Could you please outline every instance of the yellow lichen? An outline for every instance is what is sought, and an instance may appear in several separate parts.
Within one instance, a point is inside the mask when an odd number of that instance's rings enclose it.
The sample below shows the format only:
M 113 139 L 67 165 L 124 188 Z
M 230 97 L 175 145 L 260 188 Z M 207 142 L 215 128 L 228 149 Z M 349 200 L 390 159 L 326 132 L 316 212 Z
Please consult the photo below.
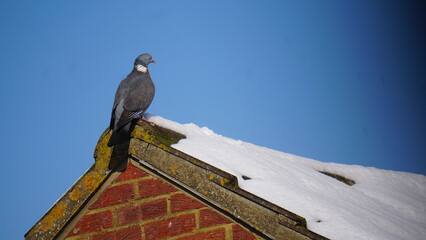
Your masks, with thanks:
M 39 229 L 38 227 L 37 232 L 42 231 L 46 231 L 50 229 L 53 225 L 52 219 L 50 218 L 45 218 L 47 219 L 43 219 L 43 220 L 40 224 Z
M 68 195 L 69 199 L 70 199 L 74 201 L 78 200 L 82 192 L 79 188 L 74 188 Z
M 107 143 L 109 140 L 111 133 L 108 127 L 101 136 L 96 146 L 94 154 L 94 157 L 96 161 L 95 163 L 95 167 L 97 170 L 101 170 L 107 168 L 111 157 L 112 152 L 112 148 L 108 147 Z
M 101 177 L 99 173 L 93 172 L 95 173 L 93 173 L 89 175 L 85 176 L 84 181 L 84 187 L 91 191 L 95 189 L 95 188 L 99 186 Z
M 166 145 L 165 144 L 161 144 L 157 146 L 166 151 L 170 151 L 170 148 Z
M 221 178 L 219 184 L 220 182 L 220 185 L 224 186 L 229 180 L 225 178 Z
M 63 202 L 59 202 L 56 206 L 53 207 L 49 215 L 40 222 L 40 227 L 41 231 L 46 231 L 50 229 L 51 229 L 54 224 L 55 221 L 64 215 L 64 213 L 67 207 L 67 204 Z
M 172 175 L 177 175 L 177 172 L 178 168 L 176 167 L 172 167 L 171 169 Z

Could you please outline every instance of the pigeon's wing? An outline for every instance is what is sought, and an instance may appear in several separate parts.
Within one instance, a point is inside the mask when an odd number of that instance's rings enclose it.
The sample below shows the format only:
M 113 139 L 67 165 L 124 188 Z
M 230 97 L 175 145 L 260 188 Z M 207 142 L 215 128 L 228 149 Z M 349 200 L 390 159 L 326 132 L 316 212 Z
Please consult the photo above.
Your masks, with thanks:
M 121 111 L 118 108 L 121 108 L 121 106 L 119 107 L 118 104 L 119 106 L 121 96 L 117 96 L 117 93 L 116 95 L 116 99 L 115 97 L 113 108 L 111 113 L 110 128 L 110 129 L 114 129 L 115 125 L 115 123 L 118 119 L 117 118 L 117 114 L 116 116 L 117 112 L 115 111 Z
M 128 76 L 123 80 L 121 81 L 119 85 L 115 94 L 115 96 L 112 110 L 110 124 L 110 129 L 114 129 L 116 121 L 118 121 L 120 117 L 121 116 L 117 116 L 117 112 L 115 111 L 119 111 L 120 112 L 122 108 L 122 104 L 121 106 L 118 106 L 123 99 L 123 97 L 128 90 L 129 88 L 129 83 L 130 77 Z M 118 115 L 121 115 L 121 113 L 118 113 Z
M 131 121 L 132 121 L 132 119 L 139 115 L 143 113 L 145 111 L 129 111 L 124 108 L 117 123 L 115 124 L 116 128 L 117 129 L 118 129 L 124 126 Z
M 115 117 L 115 113 L 117 105 L 114 105 L 111 115 L 110 124 L 110 128 L 111 130 L 114 129 L 115 121 L 116 120 Z

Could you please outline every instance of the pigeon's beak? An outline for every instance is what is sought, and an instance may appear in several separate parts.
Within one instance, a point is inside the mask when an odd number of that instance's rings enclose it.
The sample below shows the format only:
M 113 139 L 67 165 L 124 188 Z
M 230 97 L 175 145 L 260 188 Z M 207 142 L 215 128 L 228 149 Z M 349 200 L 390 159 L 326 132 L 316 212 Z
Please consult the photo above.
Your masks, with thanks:
M 156 61 L 155 60 L 151 60 L 151 63 L 156 63 Z

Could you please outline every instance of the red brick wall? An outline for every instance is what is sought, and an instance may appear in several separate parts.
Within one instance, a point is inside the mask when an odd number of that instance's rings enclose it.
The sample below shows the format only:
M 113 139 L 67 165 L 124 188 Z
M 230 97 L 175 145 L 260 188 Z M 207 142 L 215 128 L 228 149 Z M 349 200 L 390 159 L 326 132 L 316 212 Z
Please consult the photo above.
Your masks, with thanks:
M 238 224 L 183 191 L 178 189 L 169 183 L 130 164 L 128 168 L 102 193 L 95 203 L 88 207 L 88 212 L 77 223 L 67 236 L 67 240 L 155 240 L 160 239 L 183 240 L 248 240 L 261 239 Z

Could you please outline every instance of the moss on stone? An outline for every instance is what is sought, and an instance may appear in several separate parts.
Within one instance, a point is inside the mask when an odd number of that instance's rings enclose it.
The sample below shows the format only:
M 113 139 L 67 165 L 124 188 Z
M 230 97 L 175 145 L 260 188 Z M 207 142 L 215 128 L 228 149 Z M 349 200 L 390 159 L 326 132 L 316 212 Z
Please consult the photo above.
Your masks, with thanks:
M 337 180 L 342 182 L 350 186 L 354 185 L 356 182 L 353 180 L 340 175 L 324 171 L 318 171 L 321 173 L 336 179 Z
M 137 138 L 144 141 L 155 145 L 163 149 L 168 151 L 171 145 L 176 143 L 180 140 L 186 138 L 186 136 L 180 133 L 175 132 L 169 129 L 156 125 L 145 122 L 147 121 L 139 120 L 132 133 L 132 137 Z

